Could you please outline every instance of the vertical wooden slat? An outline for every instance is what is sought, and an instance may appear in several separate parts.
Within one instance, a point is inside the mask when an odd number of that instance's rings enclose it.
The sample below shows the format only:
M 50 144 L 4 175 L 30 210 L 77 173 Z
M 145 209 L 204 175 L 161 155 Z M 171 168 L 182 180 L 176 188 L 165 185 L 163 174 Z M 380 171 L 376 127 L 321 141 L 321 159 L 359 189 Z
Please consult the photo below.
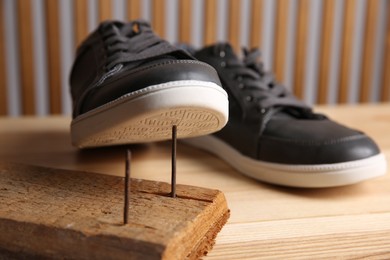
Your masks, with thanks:
M 4 15 L 3 17 L 4 11 L 4 1 L 0 0 L 0 115 L 7 115 L 8 110 L 7 109 L 7 80 L 6 75 L 7 73 L 5 63 L 5 44 Z
M 371 0 L 367 2 L 367 9 L 366 20 L 365 33 L 363 55 L 363 61 L 361 73 L 361 78 L 360 93 L 359 98 L 360 102 L 368 102 L 370 99 L 370 91 L 372 83 L 375 53 L 375 44 L 376 36 L 375 34 L 378 22 L 379 8 L 379 0 Z
M 35 93 L 34 80 L 33 47 L 32 18 L 32 14 L 31 12 L 32 8 L 31 4 L 31 0 L 18 0 L 17 3 L 18 27 L 19 44 L 20 66 L 20 72 L 22 99 L 22 110 L 23 114 L 28 115 L 35 114 Z
M 286 59 L 286 48 L 287 38 L 288 16 L 289 0 L 277 0 L 277 15 L 275 33 L 275 44 L 274 69 L 275 75 L 277 80 L 284 82 L 285 69 Z
M 240 48 L 240 0 L 230 0 L 229 3 L 229 24 L 228 35 L 228 39 L 231 44 L 236 51 Z
M 328 91 L 330 72 L 331 60 L 331 56 L 332 37 L 334 28 L 335 12 L 336 0 L 327 0 L 323 2 L 323 14 L 321 42 L 320 50 L 319 54 L 320 56 L 319 67 L 317 99 L 317 104 L 323 104 L 327 103 Z
M 99 0 L 99 20 L 101 21 L 108 20 L 112 19 L 112 1 L 110 0 Z
M 204 7 L 205 8 L 205 12 L 204 33 L 204 44 L 207 45 L 215 43 L 216 39 L 217 17 L 217 1 L 215 0 L 207 0 Z
M 127 16 L 129 20 L 133 20 L 138 19 L 141 17 L 141 0 L 128 0 L 127 3 Z
M 304 97 L 304 77 L 306 73 L 306 57 L 307 39 L 307 35 L 309 23 L 309 18 L 310 0 L 298 0 L 297 28 L 296 39 L 295 56 L 294 91 L 295 95 L 301 99 Z
M 165 0 L 155 0 L 153 1 L 152 12 L 152 26 L 154 30 L 160 37 L 164 37 L 165 35 Z
M 55 0 L 45 0 L 46 22 L 46 31 L 47 35 L 46 38 L 48 53 L 47 51 L 48 65 L 48 78 L 50 98 L 50 114 L 60 114 L 62 101 L 61 96 L 61 87 L 60 64 L 60 46 L 59 23 L 59 1 Z
M 263 0 L 252 0 L 251 11 L 251 16 L 250 45 L 251 48 L 255 48 L 260 47 L 261 49 L 261 40 L 262 42 L 261 35 L 262 34 L 261 27 L 261 20 L 262 16 Z
M 74 23 L 75 29 L 75 43 L 77 47 L 86 37 L 88 33 L 88 0 L 74 0 L 74 9 L 75 25 Z
M 385 41 L 385 54 L 383 64 L 383 76 L 382 80 L 381 97 L 381 101 L 387 102 L 390 101 L 390 5 L 388 2 L 387 7 L 387 27 Z
M 179 1 L 179 40 L 180 42 L 189 44 L 191 41 L 191 6 L 192 0 L 183 0 Z M 207 19 L 207 16 L 204 18 Z
M 349 79 L 351 69 L 352 55 L 352 49 L 354 42 L 353 38 L 355 26 L 355 16 L 357 3 L 356 0 L 345 0 L 345 6 L 343 30 L 342 48 L 341 52 L 340 75 L 339 83 L 338 102 L 341 103 L 345 103 L 348 101 Z

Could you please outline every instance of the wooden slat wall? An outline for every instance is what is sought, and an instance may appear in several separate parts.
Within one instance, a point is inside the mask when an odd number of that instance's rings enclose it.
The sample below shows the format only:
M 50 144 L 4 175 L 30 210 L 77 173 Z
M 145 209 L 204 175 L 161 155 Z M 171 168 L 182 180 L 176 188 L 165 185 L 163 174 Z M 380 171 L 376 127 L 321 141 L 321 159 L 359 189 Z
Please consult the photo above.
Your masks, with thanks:
M 204 19 L 205 17 L 204 28 L 204 44 L 207 45 L 214 43 L 216 40 L 217 25 L 216 21 L 217 15 L 217 4 L 216 0 L 208 0 L 206 1 L 205 2 L 205 11 L 204 9 L 205 14 Z
M 274 71 L 276 78 L 281 82 L 285 81 L 284 74 L 285 76 L 286 58 L 286 48 L 287 40 L 288 16 L 289 0 L 277 0 L 277 14 L 275 32 L 274 65 Z
M 141 0 L 128 0 L 127 3 L 127 17 L 130 21 L 131 20 L 137 19 L 141 17 Z
M 322 104 L 327 103 L 328 93 L 329 79 L 330 75 L 332 38 L 333 34 L 335 14 L 335 5 L 337 0 L 328 0 L 324 2 L 324 6 L 322 30 L 320 52 L 319 77 L 318 84 L 317 99 L 317 103 Z
M 293 85 L 294 92 L 301 100 L 304 96 L 304 79 L 306 67 L 306 59 L 307 37 L 309 21 L 308 15 L 309 17 L 310 0 L 299 0 L 298 4 L 297 25 L 296 41 L 295 56 L 295 74 L 294 87 Z
M 377 37 L 380 12 L 383 6 L 379 0 L 366 0 L 365 20 L 364 29 L 356 26 L 357 14 L 357 6 L 362 2 L 355 0 L 346 0 L 341 4 L 336 4 L 336 0 L 322 0 L 322 19 L 320 23 L 321 28 L 319 46 L 317 102 L 323 104 L 328 103 L 331 66 L 333 61 L 335 28 L 341 27 L 340 51 L 339 60 L 340 65 L 336 93 L 337 102 L 343 103 L 348 102 L 351 75 L 356 33 L 356 29 L 364 30 L 362 60 L 360 78 L 360 84 L 358 90 L 359 101 L 364 102 L 370 101 L 375 73 Z M 307 69 L 306 59 L 309 40 L 309 17 L 311 10 L 312 0 L 298 0 L 293 2 L 288 0 L 277 0 L 274 32 L 275 42 L 274 52 L 272 56 L 276 78 L 280 81 L 285 81 L 285 75 L 292 70 L 293 90 L 298 97 L 303 98 L 306 90 L 305 81 Z M 17 0 L 15 4 L 16 8 L 17 32 L 19 52 L 20 80 L 21 105 L 23 114 L 34 114 L 36 110 L 34 56 L 33 40 L 35 36 L 33 32 L 32 0 Z M 49 113 L 62 113 L 61 109 L 63 100 L 61 88 L 61 77 L 62 67 L 61 54 L 62 43 L 60 37 L 60 15 L 59 0 L 44 0 L 45 11 L 47 72 L 49 87 Z M 239 51 L 241 39 L 240 24 L 245 19 L 249 19 L 249 47 L 261 47 L 262 37 L 268 37 L 262 35 L 264 0 L 250 0 L 251 7 L 247 17 L 241 17 L 241 10 L 243 2 L 239 0 L 227 0 L 227 40 Z M 208 0 L 203 2 L 203 44 L 208 45 L 216 42 L 219 26 L 217 16 L 221 2 L 216 0 Z M 73 10 L 75 47 L 89 34 L 90 1 L 86 0 L 72 0 Z M 195 0 L 178 0 L 178 38 L 180 42 L 190 43 L 194 40 L 191 33 L 193 9 Z M 5 43 L 5 19 L 2 15 L 0 26 L 0 116 L 8 113 L 7 86 L 6 48 Z M 383 76 L 380 80 L 380 101 L 390 101 L 390 41 L 390 3 L 386 1 L 387 25 L 385 48 L 383 52 Z M 152 25 L 158 35 L 164 37 L 167 23 L 166 10 L 167 0 L 151 0 L 151 17 Z M 126 0 L 123 12 L 129 20 L 141 18 L 145 2 L 140 0 Z M 287 53 L 287 41 L 289 17 L 290 11 L 293 6 L 297 7 L 296 15 L 295 48 L 293 53 Z M 113 0 L 98 0 L 97 5 L 97 16 L 100 21 L 108 19 L 115 19 L 113 5 L 118 3 Z M 344 6 L 343 16 L 341 24 L 335 24 L 337 7 Z M 295 62 L 291 69 L 287 65 L 287 58 L 292 54 Z M 1 14 L 4 13 L 4 0 L 0 0 Z
M 230 0 L 229 3 L 229 14 L 228 39 L 231 44 L 236 51 L 238 51 L 240 47 L 240 23 L 239 25 L 240 17 L 240 11 L 241 9 L 240 0 Z
M 46 18 L 46 31 L 47 35 L 46 40 L 47 40 L 48 60 L 48 81 L 50 88 L 50 114 L 60 114 L 62 108 L 61 85 L 61 77 L 60 72 L 61 68 L 60 61 L 60 47 L 59 24 L 59 1 L 45 0 Z
M 165 0 L 155 0 L 153 1 L 152 10 L 153 17 L 152 20 L 152 26 L 155 32 L 161 37 L 165 37 Z
M 74 3 L 74 10 L 75 24 L 74 22 L 75 30 L 75 45 L 78 46 L 87 35 L 88 33 L 88 21 L 87 16 L 88 18 L 88 0 L 74 0 L 73 5 Z
M 349 77 L 351 69 L 352 55 L 352 51 L 353 39 L 355 27 L 356 2 L 357 0 L 345 0 L 345 11 L 344 16 L 343 35 L 341 56 L 340 79 L 339 84 L 338 103 L 345 103 L 348 101 Z
M 8 111 L 7 106 L 8 105 L 7 98 L 7 72 L 5 64 L 5 34 L 4 25 L 5 25 L 3 17 L 4 11 L 4 0 L 0 0 L 0 116 L 5 115 L 7 115 Z
M 190 44 L 191 42 L 191 18 L 192 18 L 191 14 L 192 4 L 191 6 L 192 1 L 190 0 L 182 0 L 180 1 L 179 2 L 179 38 L 180 42 Z
M 110 0 L 99 0 L 99 20 L 101 21 L 108 20 L 112 19 L 112 1 Z
M 375 42 L 376 38 L 375 36 L 378 19 L 379 9 L 379 0 L 372 0 L 367 2 L 367 12 L 365 33 L 364 42 L 363 60 L 366 61 L 362 65 L 361 77 L 360 98 L 360 102 L 368 102 L 370 98 L 370 89 L 372 82 L 374 64 L 375 50 Z
M 261 24 L 262 14 L 263 0 L 254 0 L 252 1 L 251 10 L 251 20 L 250 41 L 250 47 L 253 48 L 261 48 L 261 43 L 262 39 L 261 37 L 262 33 L 261 28 L 262 22 Z
M 385 49 L 385 53 L 383 65 L 383 76 L 382 80 L 381 97 L 381 101 L 390 101 L 390 49 L 390 4 L 387 4 L 387 15 L 388 13 L 387 20 L 387 27 L 386 31 L 385 44 L 384 43 Z
M 22 111 L 24 115 L 30 115 L 35 114 L 35 97 L 34 74 L 33 49 L 32 16 L 31 9 L 32 9 L 31 0 L 18 0 L 17 3 L 18 27 L 19 46 L 20 62 L 20 78 L 22 93 L 21 99 L 22 101 Z

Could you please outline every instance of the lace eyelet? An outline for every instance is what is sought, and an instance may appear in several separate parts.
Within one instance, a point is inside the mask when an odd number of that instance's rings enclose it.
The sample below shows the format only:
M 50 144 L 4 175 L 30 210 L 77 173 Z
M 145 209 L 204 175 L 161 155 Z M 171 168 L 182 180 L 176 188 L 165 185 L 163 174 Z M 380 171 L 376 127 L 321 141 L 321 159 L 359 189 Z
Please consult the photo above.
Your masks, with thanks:
M 251 102 L 253 99 L 253 97 L 251 96 L 246 96 L 245 99 L 247 102 Z
M 260 107 L 258 107 L 257 110 L 260 114 L 265 114 L 267 110 L 267 109 Z
M 225 66 L 226 68 L 226 62 L 222 62 L 221 61 L 220 66 L 224 68 Z
M 238 86 L 239 89 L 244 89 L 244 87 L 245 87 L 243 83 L 239 83 Z
M 222 58 L 225 57 L 226 54 L 225 51 L 224 52 L 223 50 L 219 52 L 219 56 Z
M 236 79 L 237 81 L 242 82 L 243 79 L 242 76 L 238 76 Z

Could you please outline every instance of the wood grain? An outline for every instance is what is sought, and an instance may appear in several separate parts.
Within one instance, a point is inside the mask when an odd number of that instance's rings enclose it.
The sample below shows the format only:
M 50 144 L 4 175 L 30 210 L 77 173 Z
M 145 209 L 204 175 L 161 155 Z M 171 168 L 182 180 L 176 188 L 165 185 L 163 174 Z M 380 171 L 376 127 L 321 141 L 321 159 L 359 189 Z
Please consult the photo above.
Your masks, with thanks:
M 74 23 L 75 31 L 75 47 L 79 46 L 83 40 L 87 37 L 88 31 L 88 0 L 74 0 L 74 11 L 75 25 Z
M 286 53 L 287 43 L 288 14 L 289 4 L 289 0 L 278 0 L 277 5 L 275 34 L 274 63 L 274 72 L 277 80 L 284 83 L 285 77 Z
M 0 212 L 0 230 L 2 234 L 0 241 L 0 257 L 2 249 L 20 257 L 47 257 L 109 259 L 185 259 L 183 258 L 196 259 L 211 249 L 215 237 L 226 221 L 229 215 L 224 195 L 219 191 L 183 185 L 177 185 L 177 198 L 169 198 L 170 185 L 165 183 L 131 179 L 129 219 L 128 225 L 123 224 L 123 212 L 124 198 L 123 193 L 124 179 L 117 177 L 90 173 L 70 171 L 16 164 L 2 163 L 0 167 L 0 197 L 1 205 L 6 206 Z
M 250 47 L 253 48 L 261 48 L 261 44 L 262 40 L 261 36 L 262 34 L 262 21 L 261 23 L 262 16 L 263 0 L 253 0 L 251 4 L 251 23 L 250 28 L 251 26 L 250 43 Z
M 235 50 L 237 52 L 240 48 L 240 23 L 241 19 L 240 15 L 241 5 L 241 1 L 239 0 L 229 0 L 229 11 L 228 36 L 228 40 L 229 42 Z
M 8 114 L 7 101 L 7 72 L 5 64 L 6 64 L 5 47 L 5 35 L 4 24 L 5 26 L 3 14 L 4 14 L 4 0 L 0 0 L 0 15 L 1 13 L 0 22 L 0 115 L 6 115 Z
M 132 20 L 141 18 L 141 0 L 127 0 L 127 16 L 129 20 Z
M 381 90 L 381 101 L 390 101 L 390 73 L 388 73 L 390 70 L 390 4 L 387 4 L 387 26 L 385 40 L 384 46 L 385 50 L 384 52 L 383 69 L 382 83 Z
M 205 3 L 204 10 L 205 14 L 204 27 L 204 43 L 205 45 L 209 45 L 215 43 L 217 32 L 216 34 L 217 26 L 217 1 L 215 0 L 206 0 Z
M 61 81 L 61 77 L 60 70 L 61 72 L 60 55 L 60 47 L 61 49 L 59 30 L 60 32 L 59 16 L 59 1 L 47 0 L 45 2 L 46 32 L 47 36 L 46 37 L 48 73 L 49 93 L 50 103 L 50 114 L 61 114 L 62 110 L 62 100 Z
M 324 104 L 328 102 L 328 90 L 330 78 L 331 55 L 332 51 L 332 44 L 334 28 L 335 12 L 336 0 L 328 0 L 323 2 L 323 17 L 321 35 L 321 43 L 319 55 L 319 68 L 318 81 L 317 104 Z
M 299 0 L 298 4 L 297 25 L 296 41 L 295 50 L 295 62 L 294 81 L 294 85 L 293 87 L 294 93 L 298 98 L 303 99 L 305 91 L 304 84 L 304 79 L 306 72 L 306 55 L 308 34 L 309 18 L 310 0 Z
M 375 45 L 376 37 L 376 29 L 378 25 L 378 21 L 380 2 L 377 0 L 367 1 L 366 14 L 366 19 L 364 39 L 363 50 L 363 61 L 361 69 L 361 76 L 359 98 L 359 102 L 369 102 L 371 95 L 371 89 L 373 80 L 374 72 Z
M 179 142 L 177 149 L 177 183 L 199 186 L 221 190 L 225 194 L 231 213 L 229 221 L 218 235 L 216 244 L 206 259 L 291 259 L 319 259 L 323 258 L 348 259 L 364 258 L 381 259 L 388 259 L 390 252 L 389 240 L 390 228 L 390 198 L 389 194 L 390 174 L 358 184 L 344 187 L 320 189 L 308 189 L 286 188 L 269 185 L 251 179 L 239 173 L 222 160 L 206 152 L 185 145 Z M 71 146 L 69 130 L 70 117 L 51 116 L 43 118 L 36 117 L 0 118 L 0 161 L 10 161 L 86 172 L 96 172 L 123 177 L 124 167 L 124 147 L 110 147 L 81 151 Z M 379 104 L 324 106 L 314 108 L 316 112 L 323 113 L 338 122 L 366 133 L 376 142 L 389 161 L 390 157 L 390 104 Z M 132 177 L 164 182 L 170 182 L 170 141 L 160 143 L 132 145 Z
M 33 48 L 32 15 L 31 10 L 32 10 L 32 6 L 31 0 L 18 0 L 17 3 L 18 27 L 19 46 L 20 68 L 21 97 L 22 101 L 22 110 L 23 114 L 27 115 L 31 115 L 35 114 L 35 96 L 34 75 Z
M 166 3 L 165 5 L 165 0 L 153 0 L 152 11 L 152 26 L 154 30 L 160 37 L 164 38 L 165 36 L 165 22 L 166 18 L 165 11 Z
M 340 63 L 340 74 L 338 92 L 338 103 L 346 103 L 348 100 L 349 84 L 349 80 L 352 62 L 352 47 L 354 43 L 353 39 L 355 27 L 355 19 L 356 7 L 357 5 L 356 0 L 345 0 L 345 5 L 343 26 L 341 54 Z
M 179 40 L 181 43 L 185 43 L 190 44 L 191 42 L 191 21 L 192 17 L 191 13 L 192 7 L 192 0 L 183 0 L 179 1 Z M 207 15 L 205 15 L 205 20 L 207 20 Z
M 99 20 L 101 21 L 108 20 L 112 19 L 113 13 L 112 4 L 113 4 L 111 0 L 99 0 Z

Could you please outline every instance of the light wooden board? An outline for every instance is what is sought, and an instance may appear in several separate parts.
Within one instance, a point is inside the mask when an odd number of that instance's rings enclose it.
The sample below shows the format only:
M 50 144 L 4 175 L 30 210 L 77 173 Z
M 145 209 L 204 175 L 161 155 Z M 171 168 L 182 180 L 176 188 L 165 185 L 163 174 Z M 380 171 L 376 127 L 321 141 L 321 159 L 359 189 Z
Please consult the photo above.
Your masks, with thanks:
M 242 175 L 222 160 L 206 152 L 178 143 L 177 183 L 198 186 L 221 190 L 225 194 L 231 213 L 229 220 L 217 237 L 215 246 L 205 259 L 357 259 L 361 258 L 376 259 L 390 259 L 390 173 L 382 177 L 351 186 L 321 189 L 305 189 L 283 188 L 258 182 Z M 0 160 L 12 161 L 45 166 L 123 176 L 124 167 L 123 163 L 124 147 L 116 147 L 79 151 L 70 144 L 69 126 L 71 118 L 57 117 L 40 118 L 30 117 L 21 118 L 0 118 Z M 363 131 L 372 137 L 378 144 L 389 161 L 390 155 L 390 103 L 376 105 L 349 105 L 315 108 L 338 122 Z M 132 163 L 132 177 L 157 181 L 170 182 L 170 143 L 159 143 L 131 146 L 133 158 Z
M 136 179 L 131 179 L 130 198 L 129 224 L 123 225 L 124 194 L 124 179 L 119 177 L 16 164 L 0 163 L 0 234 L 0 257 L 40 257 L 82 259 L 196 259 L 212 248 L 215 237 L 227 220 L 229 213 L 224 195 L 220 191 L 182 185 L 177 185 L 177 198 L 169 198 L 170 184 Z

